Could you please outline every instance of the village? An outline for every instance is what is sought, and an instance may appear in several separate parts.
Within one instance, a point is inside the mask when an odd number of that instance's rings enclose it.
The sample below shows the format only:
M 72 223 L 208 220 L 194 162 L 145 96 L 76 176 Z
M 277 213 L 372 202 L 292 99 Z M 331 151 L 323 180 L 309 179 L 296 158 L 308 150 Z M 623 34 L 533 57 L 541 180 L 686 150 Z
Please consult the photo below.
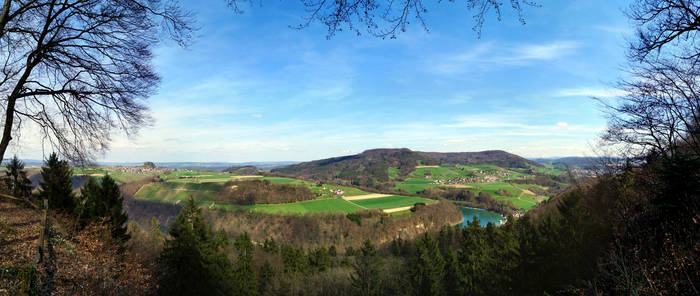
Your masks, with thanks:
M 477 171 L 472 172 L 483 176 L 476 176 L 476 175 L 465 177 L 457 177 L 449 179 L 441 179 L 433 180 L 432 184 L 452 184 L 475 183 L 491 183 L 498 182 L 502 179 L 498 177 L 506 178 L 511 176 L 511 172 L 503 170 L 491 171 L 477 170 Z M 424 177 L 428 179 L 432 176 L 428 175 Z M 490 175 L 485 175 L 487 173 Z

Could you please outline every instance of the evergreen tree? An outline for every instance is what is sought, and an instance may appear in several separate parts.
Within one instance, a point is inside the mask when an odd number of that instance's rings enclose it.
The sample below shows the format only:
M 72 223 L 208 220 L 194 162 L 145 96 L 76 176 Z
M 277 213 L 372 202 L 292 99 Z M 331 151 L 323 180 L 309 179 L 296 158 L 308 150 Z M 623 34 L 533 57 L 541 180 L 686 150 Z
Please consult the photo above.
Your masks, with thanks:
M 445 263 L 440 253 L 437 241 L 433 239 L 427 232 L 422 238 L 416 241 L 416 252 L 410 260 L 409 267 L 409 271 L 411 278 L 411 282 L 414 287 L 415 295 L 445 295 L 443 283 L 445 268 Z
M 275 277 L 275 271 L 273 267 L 269 261 L 265 260 L 265 261 L 258 271 L 258 289 L 259 295 L 264 295 L 270 290 L 270 286 Z
M 368 240 L 366 240 L 355 259 L 353 266 L 355 271 L 351 275 L 351 282 L 356 295 L 366 296 L 379 294 L 379 280 L 381 265 L 381 258 L 377 256 L 377 252 L 375 246 Z
M 73 192 L 71 177 L 72 175 L 72 170 L 65 160 L 60 160 L 55 152 L 50 155 L 48 160 L 45 161 L 45 165 L 42 169 L 41 174 L 44 181 L 39 184 L 41 189 L 39 194 L 42 199 L 48 199 L 50 208 L 71 213 L 75 210 L 76 202 Z
M 445 257 L 445 274 L 443 282 L 443 285 L 445 289 L 446 295 L 464 295 L 465 291 L 466 281 L 455 252 L 453 249 L 449 249 Z
M 115 238 L 121 241 L 127 241 L 130 237 L 127 233 L 126 221 L 128 221 L 128 217 L 123 210 L 123 197 L 119 188 L 114 179 L 107 174 L 102 179 L 101 185 L 102 193 L 102 206 L 104 211 L 105 211 L 103 216 L 108 217 L 111 225 L 112 235 Z
M 81 226 L 84 226 L 91 222 L 95 221 L 100 215 L 97 204 L 98 200 L 102 195 L 102 189 L 99 183 L 93 178 L 89 178 L 87 183 L 81 188 L 80 195 L 78 199 L 78 204 L 75 211 Z
M 237 284 L 236 291 L 236 295 L 257 295 L 258 292 L 255 274 L 253 267 L 253 258 L 254 246 L 247 232 L 237 237 L 234 243 L 234 247 L 238 253 L 236 262 L 233 267 L 234 276 Z
M 4 180 L 8 190 L 13 196 L 23 198 L 28 197 L 31 193 L 31 181 L 27 177 L 26 173 L 24 170 L 24 163 L 18 159 L 16 155 L 6 164 L 7 171 Z
M 163 272 L 160 282 L 159 289 L 159 295 L 232 295 L 234 290 L 233 284 L 234 280 L 231 272 L 232 268 L 230 262 L 226 256 L 218 251 L 220 246 L 211 230 L 202 217 L 201 210 L 195 204 L 192 198 L 190 198 L 171 227 L 169 233 L 172 239 L 166 240 L 164 248 L 159 259 Z
M 96 182 L 92 177 L 81 189 L 79 203 L 76 209 L 76 214 L 78 215 L 80 224 L 84 226 L 90 222 L 97 221 L 102 218 L 108 218 L 113 238 L 123 242 L 129 239 L 126 222 L 128 221 L 128 217 L 123 211 L 123 198 L 118 186 L 114 180 L 109 175 L 105 175 L 100 183 Z

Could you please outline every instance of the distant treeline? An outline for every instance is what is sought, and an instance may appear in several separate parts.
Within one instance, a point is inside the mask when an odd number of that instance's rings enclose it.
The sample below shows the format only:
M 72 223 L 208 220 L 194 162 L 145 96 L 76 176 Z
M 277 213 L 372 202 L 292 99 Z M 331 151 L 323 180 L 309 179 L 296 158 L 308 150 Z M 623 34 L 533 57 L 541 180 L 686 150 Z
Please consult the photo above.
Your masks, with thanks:
M 315 199 L 315 195 L 307 186 L 301 185 L 279 184 L 273 184 L 267 180 L 253 180 L 249 181 L 230 181 L 226 183 L 220 192 L 216 200 L 216 203 L 245 205 L 262 204 L 290 203 Z

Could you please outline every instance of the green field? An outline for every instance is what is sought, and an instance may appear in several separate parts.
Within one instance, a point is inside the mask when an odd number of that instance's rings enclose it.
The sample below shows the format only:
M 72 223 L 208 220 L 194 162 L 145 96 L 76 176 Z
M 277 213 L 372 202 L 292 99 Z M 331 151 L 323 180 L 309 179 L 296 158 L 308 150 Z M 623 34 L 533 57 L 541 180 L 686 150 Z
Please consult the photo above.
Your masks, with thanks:
M 158 182 L 154 183 L 150 183 L 145 185 L 136 193 L 135 198 L 145 200 L 152 200 L 173 203 L 187 200 L 190 196 L 199 203 L 210 202 L 214 200 L 219 193 L 223 185 L 222 183 L 208 182 L 210 183 L 190 183 L 168 182 Z
M 471 183 L 460 183 L 464 185 L 471 186 L 469 190 L 477 194 L 481 192 L 486 192 L 490 194 L 495 198 L 507 201 L 520 208 L 525 209 L 529 209 L 533 207 L 541 200 L 547 198 L 541 197 L 536 198 L 534 195 L 524 193 L 523 190 L 529 190 L 534 189 L 545 190 L 548 188 L 537 185 L 527 184 L 515 184 L 507 181 L 528 178 L 534 178 L 535 176 L 527 173 L 528 170 L 505 169 L 494 165 L 444 165 L 437 167 L 417 168 L 407 176 L 405 180 L 396 183 L 394 189 L 414 193 L 419 193 L 427 188 L 441 186 L 432 182 L 439 179 L 444 181 L 456 178 L 468 178 L 472 177 L 481 178 L 488 176 L 496 177 L 500 180 L 495 182 Z M 545 167 L 532 167 L 534 171 L 551 175 L 558 175 L 562 173 L 553 166 L 547 166 Z M 395 172 L 390 169 L 390 174 Z
M 139 180 L 149 176 L 151 176 L 147 174 L 124 172 L 118 170 L 108 169 L 101 167 L 73 167 L 73 175 L 85 176 L 84 175 L 95 177 L 96 179 L 100 179 L 102 177 L 106 174 L 109 174 L 118 184 L 122 184 L 131 182 Z
M 367 199 L 350 201 L 362 207 L 372 209 L 378 208 L 379 209 L 389 209 L 402 207 L 411 206 L 417 203 L 429 203 L 434 201 L 434 200 L 417 197 L 401 196 L 389 196 L 385 197 Z
M 362 208 L 349 202 L 339 198 L 333 199 L 320 199 L 309 201 L 286 204 L 266 205 L 261 205 L 245 206 L 255 211 L 278 214 L 295 214 L 318 213 L 324 212 L 327 213 L 351 213 L 362 209 Z

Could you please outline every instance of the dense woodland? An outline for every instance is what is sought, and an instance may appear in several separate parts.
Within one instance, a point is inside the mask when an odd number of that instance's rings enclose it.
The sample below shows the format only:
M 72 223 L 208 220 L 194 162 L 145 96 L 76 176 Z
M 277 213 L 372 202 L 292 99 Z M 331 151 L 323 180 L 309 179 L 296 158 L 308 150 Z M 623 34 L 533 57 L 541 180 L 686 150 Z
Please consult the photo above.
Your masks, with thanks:
M 273 184 L 267 180 L 251 180 L 249 181 L 230 181 L 225 183 L 216 200 L 217 203 L 222 204 L 252 205 L 257 204 L 266 204 L 289 203 L 315 199 L 317 196 L 306 186 L 302 185 L 280 184 Z

